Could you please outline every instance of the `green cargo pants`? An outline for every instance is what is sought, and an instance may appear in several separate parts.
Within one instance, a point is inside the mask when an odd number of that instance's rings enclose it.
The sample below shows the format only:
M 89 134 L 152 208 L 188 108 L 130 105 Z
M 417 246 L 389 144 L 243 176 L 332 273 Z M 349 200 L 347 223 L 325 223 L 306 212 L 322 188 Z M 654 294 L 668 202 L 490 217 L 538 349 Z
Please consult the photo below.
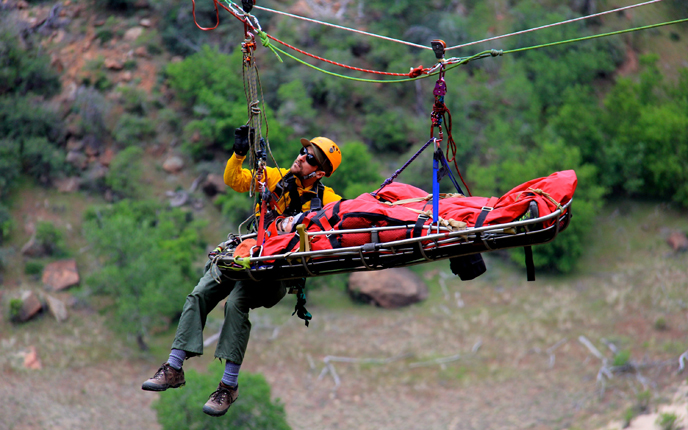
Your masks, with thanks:
M 227 298 L 224 311 L 225 318 L 214 356 L 238 364 L 242 364 L 250 335 L 251 325 L 249 318 L 249 310 L 261 307 L 269 308 L 275 305 L 286 295 L 287 287 L 284 281 L 264 281 L 258 282 L 229 280 L 223 277 L 219 283 L 214 279 L 210 270 L 211 264 L 208 260 L 203 275 L 194 289 L 187 297 L 178 326 L 172 348 L 186 351 L 188 357 L 199 355 L 203 355 L 203 330 L 206 323 L 207 316 L 222 299 Z

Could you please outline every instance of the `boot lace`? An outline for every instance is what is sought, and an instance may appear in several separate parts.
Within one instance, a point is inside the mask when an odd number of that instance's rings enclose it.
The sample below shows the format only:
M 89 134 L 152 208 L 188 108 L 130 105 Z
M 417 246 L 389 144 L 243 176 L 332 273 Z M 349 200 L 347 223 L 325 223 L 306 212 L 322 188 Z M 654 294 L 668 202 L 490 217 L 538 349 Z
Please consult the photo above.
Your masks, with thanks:
M 163 364 L 158 370 L 155 374 L 153 378 L 156 379 L 162 379 L 164 378 L 165 380 L 169 379 L 168 374 L 170 366 L 166 364 Z

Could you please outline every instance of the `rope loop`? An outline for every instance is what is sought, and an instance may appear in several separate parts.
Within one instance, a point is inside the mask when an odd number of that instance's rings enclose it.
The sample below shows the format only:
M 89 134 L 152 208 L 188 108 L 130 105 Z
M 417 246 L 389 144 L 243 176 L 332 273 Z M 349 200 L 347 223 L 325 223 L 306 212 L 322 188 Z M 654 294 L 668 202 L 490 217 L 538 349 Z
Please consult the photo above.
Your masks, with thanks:
M 545 197 L 553 203 L 559 210 L 563 210 L 563 208 L 561 204 L 557 201 L 549 194 L 540 189 L 535 189 L 529 186 L 528 190 L 534 193 L 539 194 Z
M 261 114 L 260 101 L 258 100 L 253 100 L 249 105 L 250 114 L 253 116 L 258 116 Z

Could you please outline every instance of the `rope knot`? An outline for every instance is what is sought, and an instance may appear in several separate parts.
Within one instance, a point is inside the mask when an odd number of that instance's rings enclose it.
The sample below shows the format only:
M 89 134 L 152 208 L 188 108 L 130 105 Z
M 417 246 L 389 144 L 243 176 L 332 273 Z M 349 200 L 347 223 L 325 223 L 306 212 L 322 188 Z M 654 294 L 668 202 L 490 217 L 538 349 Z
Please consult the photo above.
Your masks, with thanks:
M 493 49 L 491 49 L 490 52 L 490 54 L 492 57 L 501 56 L 503 55 L 503 50 Z
M 419 65 L 419 66 L 415 68 L 411 68 L 409 74 L 408 72 L 408 76 L 411 78 L 414 78 L 419 76 L 423 74 L 425 71 L 422 65 Z

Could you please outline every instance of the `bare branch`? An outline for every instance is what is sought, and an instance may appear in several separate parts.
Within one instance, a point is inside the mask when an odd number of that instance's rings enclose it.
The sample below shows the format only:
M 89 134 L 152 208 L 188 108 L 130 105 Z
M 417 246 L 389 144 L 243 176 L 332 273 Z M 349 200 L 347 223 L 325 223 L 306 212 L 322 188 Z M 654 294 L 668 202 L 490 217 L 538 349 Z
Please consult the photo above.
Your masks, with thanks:
M 685 367 L 685 362 L 687 358 L 688 360 L 688 350 L 679 356 L 679 366 L 678 373 L 681 373 Z
M 445 364 L 451 362 L 456 361 L 460 359 L 460 354 L 456 354 L 456 355 L 445 357 L 440 358 L 428 361 L 411 363 L 409 365 L 410 368 L 414 368 L 418 367 L 427 366 L 438 364 Z
M 581 343 L 589 349 L 591 353 L 601 360 L 602 360 L 606 366 L 607 358 L 603 356 L 601 352 L 584 336 L 582 334 L 578 339 L 580 343 Z
M 549 368 L 553 368 L 555 361 L 556 357 L 555 356 L 554 351 L 562 345 L 567 342 L 568 338 L 563 338 L 565 339 L 562 339 L 546 350 L 546 351 L 549 355 Z
M 370 358 L 355 358 L 349 357 L 327 356 L 322 360 L 325 364 L 317 380 L 321 380 L 327 373 L 331 374 L 335 383 L 333 390 L 336 390 L 341 384 L 341 380 L 338 375 L 335 368 L 332 363 L 334 362 L 353 363 L 387 364 L 410 356 L 410 354 L 404 354 L 384 359 Z
M 619 349 L 611 342 L 604 338 L 602 338 L 601 341 L 602 342 L 609 348 L 614 355 L 616 355 L 619 353 Z
M 207 347 L 211 345 L 220 338 L 221 330 L 216 333 L 210 336 L 206 339 L 204 340 L 203 345 L 205 347 Z

